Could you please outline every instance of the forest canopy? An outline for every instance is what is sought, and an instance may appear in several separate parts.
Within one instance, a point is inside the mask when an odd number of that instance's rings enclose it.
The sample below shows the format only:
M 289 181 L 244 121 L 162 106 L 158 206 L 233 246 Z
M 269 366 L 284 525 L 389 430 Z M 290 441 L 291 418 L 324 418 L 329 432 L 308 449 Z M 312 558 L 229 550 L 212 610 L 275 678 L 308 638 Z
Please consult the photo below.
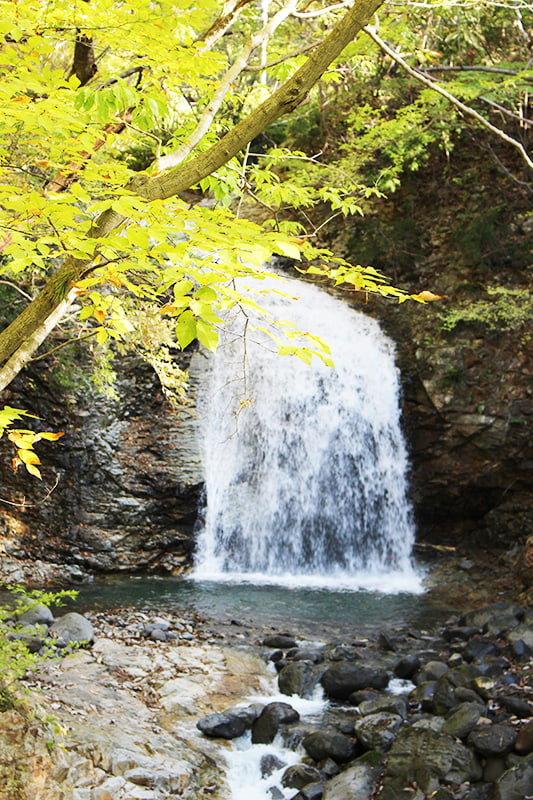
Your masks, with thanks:
M 33 357 L 87 336 L 103 353 L 111 346 L 130 347 L 142 352 L 171 384 L 173 348 L 184 349 L 197 338 L 209 350 L 216 347 L 224 310 L 238 303 L 244 313 L 261 305 L 256 298 L 242 293 L 236 279 L 264 275 L 264 265 L 276 255 L 294 260 L 301 269 L 348 286 L 394 299 L 433 300 L 434 294 L 418 286 L 412 294 L 390 285 L 377 265 L 350 264 L 320 245 L 320 231 L 335 215 L 363 215 L 369 200 L 396 191 L 406 173 L 422 166 L 430 146 L 451 154 L 465 126 L 516 181 L 527 185 L 532 165 L 526 146 L 531 114 L 527 105 L 533 77 L 530 61 L 531 6 L 521 0 L 430 0 L 383 3 L 379 0 L 348 2 L 213 0 L 197 4 L 189 0 L 89 0 L 16 3 L 3 0 L 0 18 L 0 288 L 4 303 L 0 336 L 0 390 L 4 389 Z M 328 361 L 327 346 L 313 337 L 303 348 L 295 333 L 287 328 L 278 349 L 307 359 L 313 354 Z M 5 411 L 0 426 L 15 422 Z M 36 352 L 52 333 L 53 341 Z

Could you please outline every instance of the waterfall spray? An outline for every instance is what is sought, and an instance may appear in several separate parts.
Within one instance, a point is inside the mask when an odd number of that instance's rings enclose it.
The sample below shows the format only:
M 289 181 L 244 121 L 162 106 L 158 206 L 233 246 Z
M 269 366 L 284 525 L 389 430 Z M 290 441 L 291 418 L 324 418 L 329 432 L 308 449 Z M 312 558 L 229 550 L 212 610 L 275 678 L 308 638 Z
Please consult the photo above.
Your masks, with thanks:
M 393 343 L 383 334 L 377 322 L 309 284 L 291 280 L 288 291 L 298 299 L 268 292 L 260 299 L 275 319 L 289 319 L 299 330 L 317 333 L 329 343 L 335 367 L 329 367 L 315 359 L 310 367 L 293 356 L 278 356 L 270 339 L 236 311 L 229 320 L 218 352 L 209 356 L 211 363 L 199 392 L 200 431 L 206 487 L 205 527 L 199 539 L 196 570 L 198 576 L 223 579 L 228 577 L 322 585 L 377 585 L 384 590 L 395 576 L 412 579 L 411 552 L 414 532 L 406 492 L 407 455 L 399 423 L 399 390 Z

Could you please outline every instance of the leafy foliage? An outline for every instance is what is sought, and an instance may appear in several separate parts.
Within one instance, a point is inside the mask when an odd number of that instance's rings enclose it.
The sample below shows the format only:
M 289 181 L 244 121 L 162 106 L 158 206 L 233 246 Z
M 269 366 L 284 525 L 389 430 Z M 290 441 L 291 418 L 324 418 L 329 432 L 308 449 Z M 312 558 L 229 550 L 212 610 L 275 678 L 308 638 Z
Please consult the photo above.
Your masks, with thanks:
M 171 354 L 197 340 L 207 349 L 215 350 L 227 308 L 260 311 L 260 296 L 240 288 L 265 276 L 265 267 L 279 256 L 292 260 L 300 270 L 399 302 L 411 298 L 422 303 L 439 297 L 419 286 L 412 294 L 390 285 L 378 267 L 348 263 L 320 245 L 319 232 L 331 217 L 361 216 L 376 199 L 397 189 L 405 174 L 423 165 L 430 147 L 439 145 L 449 156 L 466 127 L 457 107 L 407 76 L 365 35 L 354 40 L 331 62 L 293 119 L 282 114 L 248 145 L 246 135 L 211 165 L 212 150 L 265 113 L 269 103 L 306 64 L 306 51 L 321 48 L 344 11 L 290 1 L 258 10 L 254 4 L 209 0 L 200 7 L 191 0 L 98 0 L 75 4 L 62 0 L 22 4 L 0 1 L 0 230 L 1 274 L 35 299 L 0 335 L 3 384 L 32 356 L 24 354 L 14 366 L 9 363 L 62 304 L 76 301 L 77 317 L 70 321 L 70 339 L 89 337 L 102 354 L 104 384 L 109 382 L 109 357 L 116 347 L 131 347 L 152 363 L 170 392 L 183 395 L 184 379 Z M 455 96 L 487 113 L 504 117 L 515 128 L 527 119 L 529 71 L 526 32 L 530 9 L 519 0 L 477 0 L 462 4 L 433 2 L 395 5 L 380 14 L 379 33 L 417 70 L 437 76 Z M 328 360 L 327 348 L 314 337 L 296 347 L 291 331 L 269 328 L 281 354 Z M 33 475 L 38 473 L 30 432 L 14 430 L 5 416 L 19 459 Z M 173 175 L 182 167 L 192 175 L 200 159 L 207 167 L 183 180 L 180 190 L 167 190 Z M 379 3 L 365 0 L 369 19 Z
M 58 592 L 49 592 L 37 591 L 27 592 L 22 586 L 10 587 L 10 594 L 0 606 L 0 712 L 17 705 L 16 685 L 19 680 L 49 657 L 49 653 L 40 654 L 30 651 L 27 645 L 27 639 L 36 633 L 31 626 L 22 624 L 17 621 L 26 612 L 38 605 L 60 605 L 65 598 L 71 598 L 76 595 L 76 591 L 62 590 Z

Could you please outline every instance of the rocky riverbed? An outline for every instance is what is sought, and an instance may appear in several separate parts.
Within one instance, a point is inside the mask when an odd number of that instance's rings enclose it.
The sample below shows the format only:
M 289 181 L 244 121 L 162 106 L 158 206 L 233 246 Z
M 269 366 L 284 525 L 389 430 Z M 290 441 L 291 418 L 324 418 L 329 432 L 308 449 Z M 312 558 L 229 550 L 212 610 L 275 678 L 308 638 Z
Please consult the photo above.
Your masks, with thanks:
M 59 656 L 26 680 L 22 705 L 0 713 L 1 800 L 159 800 L 166 797 L 231 799 L 231 791 L 226 781 L 226 757 L 235 740 L 242 746 L 246 739 L 259 746 L 282 745 L 298 754 L 284 762 L 278 752 L 263 755 L 257 796 L 295 800 L 424 800 L 523 800 L 533 793 L 533 611 L 510 603 L 499 603 L 452 619 L 435 631 L 401 630 L 381 633 L 371 640 L 354 636 L 344 641 L 305 642 L 293 631 L 258 630 L 237 624 L 216 625 L 196 614 L 158 617 L 126 610 L 85 615 L 69 614 L 55 621 L 42 609 L 36 622 L 36 639 L 53 639 Z M 299 719 L 297 698 L 314 696 L 322 691 L 328 701 L 319 717 Z M 68 655 L 69 639 L 83 639 L 87 645 Z M 267 700 L 264 696 L 276 691 L 285 696 Z

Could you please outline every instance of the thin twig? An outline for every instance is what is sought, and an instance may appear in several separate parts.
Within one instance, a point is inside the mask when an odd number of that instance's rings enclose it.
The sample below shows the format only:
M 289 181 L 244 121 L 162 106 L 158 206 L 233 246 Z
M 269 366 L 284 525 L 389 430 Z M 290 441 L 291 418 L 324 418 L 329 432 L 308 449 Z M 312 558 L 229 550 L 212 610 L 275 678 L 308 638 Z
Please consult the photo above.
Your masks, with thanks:
M 69 345 L 74 343 L 83 341 L 96 335 L 98 331 L 94 331 L 90 333 L 80 337 L 70 339 L 60 344 L 43 354 L 29 359 L 30 362 L 34 362 L 45 358 L 49 356 L 55 352 Z
M 28 503 L 25 499 L 20 503 L 13 502 L 0 497 L 0 502 L 16 507 L 20 508 L 37 507 L 43 504 L 49 498 L 52 493 L 56 488 L 59 482 L 59 475 L 56 474 L 56 479 L 54 485 L 49 489 L 44 497 L 39 502 L 35 503 Z

